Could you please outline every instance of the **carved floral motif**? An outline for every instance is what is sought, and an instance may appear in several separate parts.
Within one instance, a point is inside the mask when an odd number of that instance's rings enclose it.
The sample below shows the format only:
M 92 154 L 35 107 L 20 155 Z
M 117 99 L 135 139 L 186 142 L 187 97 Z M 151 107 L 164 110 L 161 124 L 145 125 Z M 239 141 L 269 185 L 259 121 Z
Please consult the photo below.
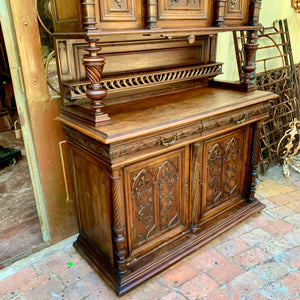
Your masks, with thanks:
M 153 170 L 147 168 L 143 168 L 133 179 L 132 188 L 132 199 L 135 204 L 136 208 L 135 217 L 135 228 L 134 226 L 135 235 L 134 244 L 138 245 L 148 239 L 154 235 L 156 230 L 155 218 L 154 203 L 153 205 L 154 197 L 154 181 Z
M 176 202 L 176 198 L 178 186 L 178 170 L 176 167 L 176 161 L 165 160 L 160 166 L 152 168 L 142 168 L 133 178 L 131 188 L 131 200 L 134 204 L 134 245 L 138 246 L 154 236 L 177 225 L 178 223 L 178 208 Z M 156 215 L 156 211 L 158 211 L 158 215 Z
M 233 9 L 235 6 L 238 0 L 231 0 L 231 8 Z
M 232 195 L 236 192 L 237 188 L 238 180 L 238 171 L 237 169 L 238 159 L 240 152 L 240 146 L 239 141 L 235 136 L 225 143 L 217 143 L 213 145 L 209 151 L 208 160 L 208 181 L 209 191 L 207 201 L 207 207 L 215 206 L 226 198 Z
M 160 230 L 162 231 L 169 228 L 175 226 L 178 220 L 177 211 L 175 203 L 175 199 L 176 195 L 175 193 L 176 185 L 176 181 L 178 178 L 178 172 L 173 164 L 169 161 L 165 161 L 159 169 L 157 177 L 158 179 L 159 196 L 160 214 Z
M 200 7 L 200 0 L 168 0 L 168 6 L 173 7 L 171 6 L 176 6 L 176 8 L 191 8 Z
M 120 8 L 121 8 L 122 2 L 122 0 L 114 0 L 118 6 Z
M 64 127 L 64 132 L 67 138 L 69 139 L 73 142 L 88 150 L 90 150 L 95 153 L 106 159 L 106 160 L 110 158 L 109 151 L 108 149 L 107 149 L 96 141 L 68 127 Z

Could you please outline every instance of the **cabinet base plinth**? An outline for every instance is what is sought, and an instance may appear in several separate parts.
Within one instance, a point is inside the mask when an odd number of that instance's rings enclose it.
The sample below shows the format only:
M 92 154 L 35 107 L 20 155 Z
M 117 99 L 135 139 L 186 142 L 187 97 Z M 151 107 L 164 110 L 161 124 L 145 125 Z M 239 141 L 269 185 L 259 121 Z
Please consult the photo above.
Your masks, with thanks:
M 71 105 L 69 106 L 62 107 L 62 116 L 71 118 L 72 120 L 76 122 L 76 123 L 89 125 L 95 127 L 111 123 L 109 116 L 105 113 L 102 112 L 101 114 L 97 115 L 95 115 L 93 110 L 88 106 Z
M 95 270 L 116 292 L 119 296 L 127 293 L 149 279 L 153 277 L 172 265 L 176 263 L 184 257 L 199 249 L 202 246 L 250 216 L 266 207 L 257 200 L 250 203 L 244 200 L 242 200 L 234 206 L 202 224 L 201 225 L 201 230 L 192 233 L 188 227 L 186 232 L 180 234 L 177 239 L 173 239 L 170 243 L 166 242 L 156 249 L 133 260 L 128 265 L 128 272 L 124 275 L 118 274 L 111 266 L 103 255 L 99 251 L 95 245 L 84 233 L 80 233 L 77 240 L 73 245 Z

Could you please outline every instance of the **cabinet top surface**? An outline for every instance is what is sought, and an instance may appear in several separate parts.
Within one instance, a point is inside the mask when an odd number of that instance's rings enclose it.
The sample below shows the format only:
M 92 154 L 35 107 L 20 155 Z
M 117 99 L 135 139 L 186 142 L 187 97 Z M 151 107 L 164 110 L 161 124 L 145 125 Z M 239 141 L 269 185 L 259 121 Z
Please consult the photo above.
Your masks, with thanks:
M 111 106 L 104 109 L 104 112 L 108 113 L 111 118 L 111 124 L 107 124 L 96 128 L 78 126 L 66 117 L 61 115 L 60 120 L 64 123 L 90 136 L 108 144 L 130 138 L 152 133 L 177 126 L 184 125 L 195 121 L 240 109 L 241 110 L 246 107 L 265 102 L 277 96 L 273 93 L 261 91 L 245 92 L 236 91 L 219 88 L 205 87 L 207 88 L 194 89 L 148 98 L 140 101 Z

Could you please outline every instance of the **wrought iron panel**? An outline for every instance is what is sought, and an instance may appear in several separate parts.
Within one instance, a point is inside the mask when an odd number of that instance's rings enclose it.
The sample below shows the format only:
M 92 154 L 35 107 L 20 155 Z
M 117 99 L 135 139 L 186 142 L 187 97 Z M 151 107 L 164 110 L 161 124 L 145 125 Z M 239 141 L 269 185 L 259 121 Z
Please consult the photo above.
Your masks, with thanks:
M 294 65 L 287 20 L 281 20 L 274 22 L 272 27 L 262 28 L 257 34 L 257 43 L 259 44 L 256 56 L 256 74 L 252 75 L 259 90 L 271 91 L 279 95 L 279 97 L 271 101 L 272 106 L 269 114 L 269 118 L 263 122 L 261 142 L 262 149 L 260 166 L 263 173 L 274 163 L 278 161 L 277 148 L 279 142 L 289 128 L 289 124 L 294 118 L 299 116 L 299 93 L 296 69 Z M 247 32 L 233 33 L 240 79 L 242 81 L 242 68 L 244 61 L 243 44 L 247 43 Z

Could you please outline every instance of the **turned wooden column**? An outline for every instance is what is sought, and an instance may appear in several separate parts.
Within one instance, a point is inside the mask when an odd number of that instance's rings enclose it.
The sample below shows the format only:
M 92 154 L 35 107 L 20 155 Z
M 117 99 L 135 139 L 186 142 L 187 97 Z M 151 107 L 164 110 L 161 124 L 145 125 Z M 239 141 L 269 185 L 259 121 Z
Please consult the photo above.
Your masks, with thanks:
M 91 83 L 86 90 L 86 94 L 88 98 L 92 100 L 91 106 L 92 110 L 92 114 L 91 117 L 95 126 L 100 125 L 104 122 L 108 122 L 110 119 L 107 114 L 103 113 L 101 109 L 105 106 L 102 101 L 107 94 L 107 91 L 102 85 L 101 81 L 105 59 L 98 52 L 102 49 L 96 45 L 97 39 L 88 39 L 89 47 L 84 49 L 89 52 L 89 55 L 84 57 L 82 60 L 86 70 L 86 73 Z
M 147 10 L 146 27 L 150 29 L 152 28 L 156 28 L 158 27 L 156 23 L 157 23 L 158 19 L 158 0 L 147 0 L 146 6 L 147 4 Z
M 256 89 L 256 85 L 253 81 L 254 78 L 252 74 L 255 70 L 256 69 L 255 58 L 256 53 L 258 46 L 256 42 L 256 40 L 255 31 L 248 31 L 247 43 L 243 44 L 243 48 L 245 56 L 245 62 L 243 66 L 242 67 L 243 72 L 244 72 L 242 76 L 243 80 L 242 85 L 244 85 L 245 89 L 250 91 Z
M 83 14 L 83 21 L 84 29 L 87 30 L 95 30 L 97 29 L 96 24 L 97 24 L 96 20 L 95 9 L 95 0 L 82 0 Z
M 253 133 L 252 148 L 249 167 L 249 176 L 246 195 L 247 202 L 251 202 L 255 200 L 256 183 L 257 171 L 260 156 L 261 148 L 261 139 L 262 121 L 260 121 L 254 124 Z
M 95 127 L 110 121 L 109 116 L 101 111 L 104 106 L 103 99 L 107 94 L 105 87 L 104 89 L 101 81 L 105 59 L 98 52 L 102 49 L 96 45 L 98 39 L 89 37 L 88 34 L 93 31 L 97 29 L 96 15 L 95 6 L 96 5 L 95 0 L 82 0 L 83 14 L 83 22 L 84 28 L 87 32 L 87 37 L 86 39 L 89 45 L 85 50 L 89 53 L 83 57 L 82 61 L 86 71 L 87 76 L 90 80 L 91 84 L 87 86 L 86 95 L 91 101 L 91 112 L 86 112 L 85 122 L 87 122 Z
M 225 9 L 226 4 L 227 0 L 215 0 L 214 7 L 215 7 L 214 18 L 214 25 L 218 27 L 220 27 L 224 25 Z
M 252 25 L 257 25 L 259 22 L 259 16 L 262 0 L 251 0 L 249 7 L 249 25 L 254 26 Z
M 203 209 L 201 199 L 202 184 L 201 177 L 201 168 L 202 144 L 202 142 L 197 142 L 191 145 L 191 179 L 190 183 L 191 189 L 191 223 L 190 227 L 191 231 L 196 233 L 200 228 L 199 221 L 203 214 Z
M 127 259 L 128 253 L 127 249 L 126 228 L 125 216 L 124 205 L 124 199 L 122 195 L 121 180 L 121 174 L 119 170 L 113 170 L 111 176 L 110 176 L 112 184 L 113 218 L 113 223 L 114 245 L 115 245 L 114 250 L 116 265 L 117 272 L 121 275 L 127 273 Z

